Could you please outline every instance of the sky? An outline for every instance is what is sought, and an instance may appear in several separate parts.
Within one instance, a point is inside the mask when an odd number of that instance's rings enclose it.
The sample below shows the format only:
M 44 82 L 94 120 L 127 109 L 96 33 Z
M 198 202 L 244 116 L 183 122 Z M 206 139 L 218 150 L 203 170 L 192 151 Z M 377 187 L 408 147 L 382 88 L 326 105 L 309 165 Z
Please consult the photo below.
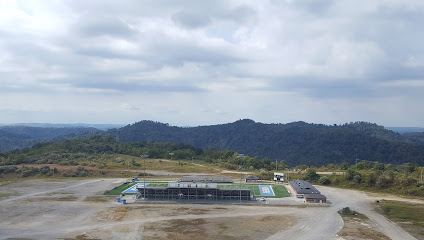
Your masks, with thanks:
M 179 126 L 191 126 L 221 124 L 247 118 L 264 123 L 287 123 L 295 121 L 328 124 L 340 124 L 358 121 L 366 121 L 385 126 L 424 127 L 424 0 L 278 0 L 244 1 L 222 0 L 210 1 L 188 0 L 177 1 L 159 0 L 122 0 L 118 1 L 98 0 L 22 0 L 0 0 L 0 123 L 111 123 L 128 124 L 144 120 L 152 120 Z

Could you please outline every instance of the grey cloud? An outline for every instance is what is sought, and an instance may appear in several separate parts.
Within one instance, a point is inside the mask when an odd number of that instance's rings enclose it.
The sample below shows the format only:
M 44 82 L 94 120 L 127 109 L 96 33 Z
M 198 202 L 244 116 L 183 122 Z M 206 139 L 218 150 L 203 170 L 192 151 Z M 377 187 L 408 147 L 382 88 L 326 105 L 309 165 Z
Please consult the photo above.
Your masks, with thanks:
M 204 27 L 210 24 L 211 23 L 211 19 L 207 16 L 201 13 L 195 12 L 196 11 L 191 12 L 185 11 L 187 10 L 183 10 L 178 12 L 172 16 L 172 20 L 178 25 L 185 27 L 192 28 L 197 28 Z
M 151 59 L 156 62 L 156 64 L 162 65 L 180 66 L 187 62 L 194 62 L 205 63 L 213 65 L 224 65 L 246 61 L 241 58 L 230 52 L 226 51 L 223 49 L 214 49 L 192 45 L 183 42 L 177 43 L 167 43 L 164 41 L 151 45 L 150 52 L 149 54 L 154 55 L 152 54 L 162 53 Z
M 204 8 L 194 8 L 186 7 L 191 9 L 190 10 L 184 9 L 179 11 L 172 16 L 172 19 L 177 25 L 189 28 L 200 28 L 205 27 L 212 24 L 213 20 L 220 20 L 233 21 L 238 24 L 250 23 L 249 22 L 250 19 L 255 16 L 256 12 L 255 10 L 245 5 L 241 5 L 237 7 L 233 8 L 229 8 L 218 5 L 218 7 Z
M 129 28 L 128 24 L 119 19 L 115 17 L 91 16 L 92 15 L 86 16 L 85 15 L 80 17 L 78 21 L 74 24 L 75 32 L 79 33 L 85 37 L 93 37 L 105 35 L 117 37 L 122 38 L 127 38 L 133 35 L 134 31 Z
M 105 76 L 103 79 L 100 75 L 102 74 L 93 74 L 95 75 L 82 76 L 78 79 L 73 82 L 72 87 L 80 88 L 85 89 L 94 89 L 111 90 L 116 91 L 116 94 L 122 94 L 134 92 L 147 92 L 151 93 L 172 92 L 203 92 L 204 90 L 192 85 L 184 84 L 177 84 L 182 81 L 170 81 L 162 83 L 158 83 L 157 81 L 143 79 L 143 80 L 128 82 L 121 80 L 117 80 L 111 81 L 111 77 Z
M 248 22 L 251 18 L 255 17 L 256 13 L 256 11 L 250 7 L 249 7 L 245 5 L 241 5 L 237 7 L 224 12 L 223 15 L 223 16 L 227 18 L 232 19 L 237 22 L 240 23 Z

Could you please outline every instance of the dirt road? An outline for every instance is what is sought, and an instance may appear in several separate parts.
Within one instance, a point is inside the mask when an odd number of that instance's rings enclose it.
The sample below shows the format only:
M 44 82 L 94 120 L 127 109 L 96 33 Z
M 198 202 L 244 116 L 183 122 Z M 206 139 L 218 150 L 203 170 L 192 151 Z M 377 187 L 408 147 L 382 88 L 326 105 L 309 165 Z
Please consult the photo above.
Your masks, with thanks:
M 349 190 L 326 187 L 317 187 L 320 191 L 324 193 L 332 203 L 331 209 L 336 210 L 340 209 L 344 207 L 349 207 L 353 210 L 355 210 L 365 215 L 374 222 L 377 226 L 377 230 L 383 233 L 387 236 L 392 239 L 407 240 L 411 239 L 416 239 L 411 235 L 396 224 L 392 222 L 380 214 L 374 211 L 371 204 L 376 200 L 380 199 L 382 198 L 374 197 L 370 196 L 363 192 L 353 190 Z

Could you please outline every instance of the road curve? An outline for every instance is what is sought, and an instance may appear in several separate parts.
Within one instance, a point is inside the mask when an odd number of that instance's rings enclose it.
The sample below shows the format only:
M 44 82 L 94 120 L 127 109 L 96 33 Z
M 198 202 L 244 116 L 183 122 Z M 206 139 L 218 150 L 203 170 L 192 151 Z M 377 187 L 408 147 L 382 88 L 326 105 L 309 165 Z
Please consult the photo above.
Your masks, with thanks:
M 376 224 L 377 228 L 376 230 L 381 232 L 390 238 L 394 240 L 412 240 L 417 239 L 407 232 L 395 223 L 389 220 L 374 210 L 373 206 L 371 205 L 377 198 L 369 196 L 363 192 L 354 190 L 350 190 L 334 188 L 329 187 L 317 186 L 317 190 L 318 189 L 332 201 L 332 205 L 331 210 L 336 211 L 344 207 L 349 207 L 353 210 L 355 210 L 365 215 L 372 221 Z

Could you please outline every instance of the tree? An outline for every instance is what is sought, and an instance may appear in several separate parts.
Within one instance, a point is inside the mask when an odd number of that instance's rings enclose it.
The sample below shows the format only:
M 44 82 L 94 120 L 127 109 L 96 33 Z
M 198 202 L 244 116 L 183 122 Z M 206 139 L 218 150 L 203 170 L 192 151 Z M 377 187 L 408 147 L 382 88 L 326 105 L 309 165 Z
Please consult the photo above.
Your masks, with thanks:
M 360 174 L 356 172 L 353 168 L 349 168 L 348 170 L 347 168 L 346 176 L 346 180 L 351 180 L 355 177 L 353 176 L 359 175 L 360 175 Z
M 318 181 L 318 183 L 323 185 L 327 185 L 331 184 L 331 181 L 328 177 L 324 176 L 322 177 L 320 177 Z
M 317 181 L 320 177 L 316 172 L 314 169 L 308 169 L 306 173 L 306 175 L 304 179 L 306 180 L 313 181 Z
M 357 183 L 357 184 L 361 183 L 362 179 L 361 175 L 359 173 L 357 176 L 356 174 L 353 178 L 353 182 Z
M 344 162 L 340 164 L 340 169 L 342 170 L 346 170 L 352 165 L 350 163 Z
M 297 169 L 303 170 L 307 169 L 307 165 L 299 165 L 294 168 Z

